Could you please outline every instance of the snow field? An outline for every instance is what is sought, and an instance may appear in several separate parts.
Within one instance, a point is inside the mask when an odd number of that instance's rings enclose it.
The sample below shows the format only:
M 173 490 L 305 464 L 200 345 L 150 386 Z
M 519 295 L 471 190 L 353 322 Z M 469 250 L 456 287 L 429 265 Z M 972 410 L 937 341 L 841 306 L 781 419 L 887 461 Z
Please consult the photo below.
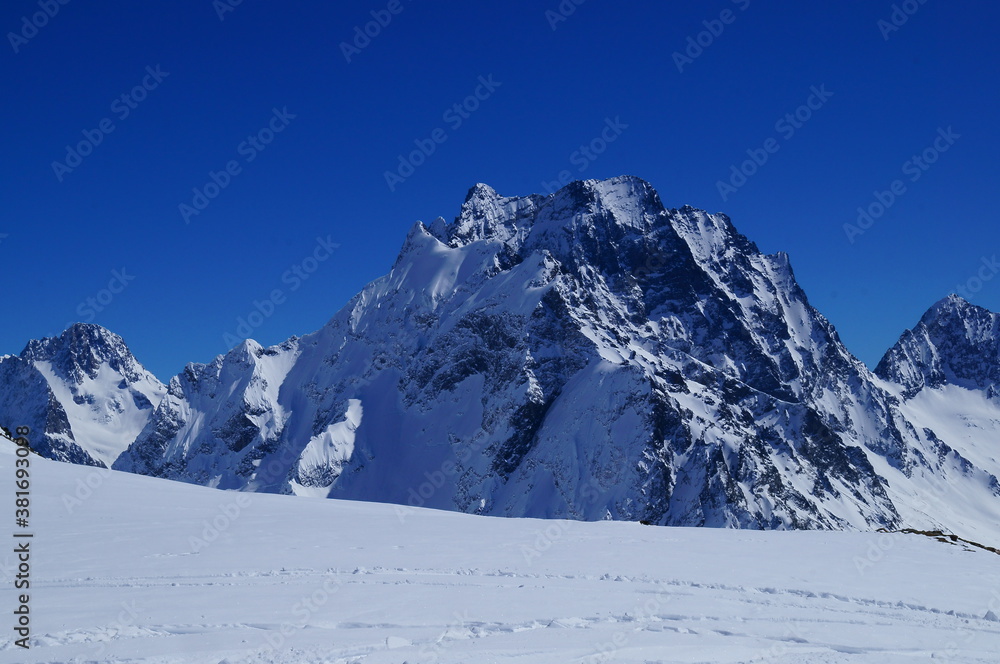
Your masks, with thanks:
M 500 519 L 377 504 L 228 492 L 32 458 L 32 649 L 15 648 L 9 626 L 0 635 L 0 662 L 126 662 L 199 664 L 545 662 L 775 662 L 995 662 L 1000 645 L 1000 614 L 1000 560 L 994 554 L 943 544 L 920 536 L 812 531 L 776 532 L 650 527 L 629 523 Z M 0 439 L 0 486 L 12 497 L 13 447 Z M 3 611 L 14 608 L 10 553 L 0 555 L 4 576 Z

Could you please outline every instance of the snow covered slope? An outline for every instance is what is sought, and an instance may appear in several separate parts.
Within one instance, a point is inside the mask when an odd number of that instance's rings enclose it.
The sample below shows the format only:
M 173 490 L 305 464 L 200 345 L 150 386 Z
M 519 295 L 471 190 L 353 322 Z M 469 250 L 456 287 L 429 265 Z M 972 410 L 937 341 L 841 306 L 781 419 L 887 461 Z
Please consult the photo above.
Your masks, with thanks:
M 633 523 L 490 518 L 388 505 L 218 491 L 129 474 L 33 459 L 31 598 L 32 648 L 14 648 L 9 626 L 0 633 L 0 663 L 128 662 L 134 664 L 452 664 L 475 662 L 547 664 L 554 662 L 637 664 L 685 662 L 795 664 L 949 662 L 958 664 L 995 662 L 1000 646 L 1000 574 L 997 555 L 912 535 L 818 531 L 768 532 L 741 530 L 648 527 Z M 0 491 L 12 496 L 13 460 L 10 444 L 0 439 Z M 5 611 L 14 607 L 13 589 L 6 583 L 0 597 Z M 0 553 L 4 574 L 13 575 L 14 554 Z
M 0 357 L 0 421 L 9 427 L 28 425 L 36 434 L 35 449 L 50 458 L 89 465 L 109 466 L 134 439 L 146 424 L 165 391 L 164 386 L 138 363 L 119 336 L 99 326 L 81 323 L 70 327 L 58 337 L 29 342 L 20 355 Z
M 667 210 L 649 184 L 633 176 L 572 183 L 551 196 L 503 197 L 484 184 L 471 189 L 455 221 L 413 226 L 390 273 L 370 284 L 319 331 L 267 350 L 249 341 L 208 365 L 191 365 L 171 382 L 168 396 L 114 468 L 212 486 L 427 506 L 481 514 L 554 518 L 644 520 L 659 524 L 781 528 L 945 527 L 967 537 L 1000 540 L 996 468 L 974 464 L 967 456 L 942 457 L 936 439 L 906 418 L 894 388 L 876 377 L 843 346 L 831 324 L 809 305 L 784 254 L 764 255 L 727 218 L 686 207 Z M 966 500 L 945 496 L 933 510 L 923 505 L 932 480 L 976 483 L 974 517 Z

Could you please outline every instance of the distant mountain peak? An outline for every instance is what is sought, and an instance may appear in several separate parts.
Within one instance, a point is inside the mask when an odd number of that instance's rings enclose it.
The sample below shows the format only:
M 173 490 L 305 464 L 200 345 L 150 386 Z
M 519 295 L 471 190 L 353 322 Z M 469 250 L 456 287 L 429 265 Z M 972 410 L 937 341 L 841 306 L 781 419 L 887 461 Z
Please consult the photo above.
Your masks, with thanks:
M 487 184 L 483 183 L 477 183 L 468 190 L 464 203 L 474 202 L 478 200 L 490 200 L 500 197 L 494 188 Z
M 921 322 L 928 324 L 934 323 L 943 324 L 961 317 L 965 317 L 972 309 L 979 309 L 986 310 L 972 304 L 957 294 L 949 294 L 930 307 L 921 318 Z
M 18 384 L 20 394 L 0 395 L 0 417 L 29 424 L 36 433 L 34 443 L 45 455 L 56 459 L 92 465 L 109 465 L 142 428 L 166 390 L 164 386 L 137 361 L 121 337 L 98 324 L 76 323 L 57 336 L 29 341 L 20 356 L 0 361 L 7 375 L 6 382 Z M 8 386 L 0 384 L 1 391 Z
M 56 336 L 29 341 L 22 354 L 22 358 L 27 354 L 32 355 L 24 359 L 39 359 L 43 356 L 50 356 L 64 348 L 77 349 L 84 347 L 106 347 L 122 343 L 121 337 L 115 333 L 97 324 L 77 322 Z
M 61 375 L 79 383 L 86 375 L 93 379 L 102 365 L 106 364 L 131 380 L 139 380 L 141 376 L 139 367 L 124 341 L 120 336 L 99 325 L 88 323 L 76 323 L 57 336 L 28 342 L 21 354 L 22 359 L 34 362 L 49 362 Z
M 1000 387 L 1000 315 L 968 302 L 958 295 L 951 294 L 930 307 L 915 327 L 904 332 L 897 343 L 887 352 L 875 369 L 876 375 L 904 386 L 907 395 L 914 394 L 923 387 L 938 387 L 947 384 L 990 391 Z

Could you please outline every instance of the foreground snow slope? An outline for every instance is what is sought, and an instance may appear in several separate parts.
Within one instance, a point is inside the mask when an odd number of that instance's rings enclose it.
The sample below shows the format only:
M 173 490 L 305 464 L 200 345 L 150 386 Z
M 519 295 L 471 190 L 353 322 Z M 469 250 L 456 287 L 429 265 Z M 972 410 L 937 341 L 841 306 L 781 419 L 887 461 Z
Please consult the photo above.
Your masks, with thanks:
M 1000 622 L 983 617 L 1000 610 L 1000 558 L 990 552 L 974 551 L 912 535 L 806 531 L 789 532 L 653 527 L 624 522 L 581 522 L 494 518 L 366 503 L 230 492 L 33 458 L 32 649 L 14 648 L 8 625 L 0 635 L 0 662 L 114 662 L 236 664 L 292 663 L 555 662 L 880 662 L 916 662 L 938 657 L 951 662 L 995 662 L 1000 646 Z M 13 458 L 10 443 L 0 439 L 0 489 L 12 497 Z M 14 608 L 13 590 L 6 583 L 2 611 Z M 0 554 L 8 578 L 13 556 Z M 214 520 L 219 532 L 205 529 Z

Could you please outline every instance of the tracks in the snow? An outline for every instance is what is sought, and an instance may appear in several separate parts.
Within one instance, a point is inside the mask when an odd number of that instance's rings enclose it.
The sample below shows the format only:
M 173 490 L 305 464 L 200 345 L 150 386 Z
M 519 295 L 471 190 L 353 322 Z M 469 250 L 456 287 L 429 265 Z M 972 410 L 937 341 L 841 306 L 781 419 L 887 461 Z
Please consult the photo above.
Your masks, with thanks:
M 576 615 L 538 615 L 515 620 L 465 619 L 442 622 L 427 621 L 411 624 L 399 621 L 350 619 L 332 620 L 327 615 L 311 617 L 296 627 L 295 637 L 319 632 L 357 635 L 349 640 L 362 643 L 322 654 L 285 648 L 266 657 L 254 646 L 282 628 L 281 622 L 151 623 L 128 627 L 100 626 L 39 634 L 36 643 L 39 648 L 177 639 L 190 635 L 225 634 L 228 642 L 246 644 L 244 650 L 224 661 L 233 664 L 251 664 L 267 662 L 364 662 L 376 653 L 398 650 L 402 653 L 435 652 L 473 639 L 486 641 L 523 632 L 557 630 L 565 634 L 605 632 L 671 634 L 679 638 L 699 636 L 747 642 L 764 639 L 775 649 L 802 648 L 847 654 L 854 646 L 815 641 L 794 633 L 782 633 L 772 625 L 791 609 L 801 627 L 859 626 L 888 629 L 901 625 L 917 625 L 944 633 L 961 630 L 997 634 L 998 627 L 979 616 L 939 607 L 788 587 L 753 587 L 644 576 L 531 573 L 506 569 L 463 568 L 450 570 L 410 568 L 354 567 L 349 569 L 329 568 L 323 570 L 303 568 L 234 572 L 215 575 L 57 578 L 39 584 L 39 591 L 58 588 L 71 592 L 78 588 L 82 595 L 103 588 L 149 591 L 170 587 L 202 597 L 213 592 L 228 593 L 238 589 L 277 585 L 301 586 L 303 596 L 333 576 L 346 587 L 399 585 L 399 593 L 449 592 L 459 588 L 501 591 L 516 605 L 529 606 L 540 593 L 561 593 L 569 597 L 597 593 L 604 584 L 619 597 L 633 597 L 629 606 L 653 606 L 649 612 L 616 609 Z M 11 643 L 1 643 L 0 650 L 12 647 Z

